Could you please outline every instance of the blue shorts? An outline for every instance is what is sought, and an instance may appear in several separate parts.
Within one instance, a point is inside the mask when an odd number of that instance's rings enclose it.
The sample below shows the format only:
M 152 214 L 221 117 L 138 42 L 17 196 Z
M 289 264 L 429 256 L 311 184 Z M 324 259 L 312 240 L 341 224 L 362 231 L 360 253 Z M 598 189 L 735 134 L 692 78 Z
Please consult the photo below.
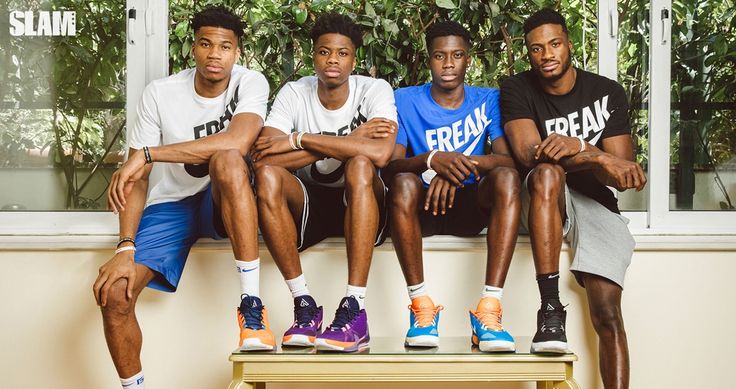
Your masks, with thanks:
M 213 201 L 211 185 L 206 190 L 179 201 L 160 203 L 146 207 L 143 213 L 136 236 L 136 247 L 135 262 L 143 265 L 154 271 L 155 275 L 154 279 L 148 283 L 148 287 L 172 293 L 176 290 L 190 250 L 199 237 L 209 237 L 215 239 L 226 239 L 226 234 L 220 211 Z

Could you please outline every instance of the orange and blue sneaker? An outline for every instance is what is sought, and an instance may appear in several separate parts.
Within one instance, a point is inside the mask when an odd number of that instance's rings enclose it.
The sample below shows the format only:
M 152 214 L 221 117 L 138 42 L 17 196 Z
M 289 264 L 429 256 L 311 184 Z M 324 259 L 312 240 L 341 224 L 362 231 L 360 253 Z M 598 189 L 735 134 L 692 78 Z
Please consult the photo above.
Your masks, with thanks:
M 514 339 L 508 332 L 504 330 L 501 323 L 502 319 L 502 309 L 500 301 L 493 297 L 486 297 L 481 299 L 475 312 L 470 311 L 470 319 L 472 331 L 472 344 L 478 346 L 482 352 L 515 352 L 515 347 Z
M 240 306 L 237 310 L 237 317 L 240 330 L 240 342 L 239 346 L 241 351 L 257 351 L 261 350 L 272 351 L 276 349 L 274 336 L 269 327 L 266 308 L 258 297 L 255 296 L 243 295 Z
M 360 309 L 359 304 L 355 297 L 350 296 L 342 299 L 335 315 L 333 322 L 326 328 L 322 334 L 318 335 L 315 342 L 317 350 L 328 351 L 353 352 L 362 350 L 368 347 L 370 338 L 368 328 L 367 315 L 365 309 Z
M 420 296 L 411 300 L 412 304 L 408 306 L 410 313 L 410 326 L 405 339 L 405 346 L 416 347 L 437 347 L 439 343 L 438 325 L 440 316 L 438 312 L 445 308 L 440 305 L 435 306 L 430 297 L 426 296 Z
M 294 321 L 292 325 L 284 334 L 281 344 L 285 346 L 308 347 L 314 346 L 317 335 L 321 334 L 322 330 L 323 316 L 323 308 L 317 305 L 314 299 L 308 295 L 294 297 Z

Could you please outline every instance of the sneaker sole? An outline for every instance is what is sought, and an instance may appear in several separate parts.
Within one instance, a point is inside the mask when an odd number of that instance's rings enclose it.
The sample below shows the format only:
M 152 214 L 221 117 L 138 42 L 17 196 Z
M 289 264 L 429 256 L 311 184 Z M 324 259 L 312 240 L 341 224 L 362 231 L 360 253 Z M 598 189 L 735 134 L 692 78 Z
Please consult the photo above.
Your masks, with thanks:
M 311 347 L 315 345 L 315 337 L 311 337 L 306 335 L 300 335 L 291 335 L 283 338 L 282 344 L 283 346 L 302 347 Z
M 512 342 L 495 340 L 497 341 L 480 341 L 478 346 L 481 352 L 515 352 L 515 344 Z
M 548 341 L 544 342 L 533 342 L 531 346 L 531 353 L 547 353 L 564 354 L 568 352 L 567 347 L 567 343 L 560 341 Z
M 430 335 L 419 335 L 421 336 L 406 337 L 405 342 L 405 346 L 414 347 L 439 347 L 439 337 Z
M 317 338 L 315 342 L 315 346 L 317 350 L 324 351 L 354 352 L 361 351 L 369 347 L 369 342 L 367 341 L 363 343 L 354 343 L 349 346 L 345 347 L 329 343 L 326 339 Z
M 259 339 L 245 339 L 242 346 L 238 349 L 241 351 L 274 351 L 277 347 L 274 345 L 270 345 L 262 343 Z

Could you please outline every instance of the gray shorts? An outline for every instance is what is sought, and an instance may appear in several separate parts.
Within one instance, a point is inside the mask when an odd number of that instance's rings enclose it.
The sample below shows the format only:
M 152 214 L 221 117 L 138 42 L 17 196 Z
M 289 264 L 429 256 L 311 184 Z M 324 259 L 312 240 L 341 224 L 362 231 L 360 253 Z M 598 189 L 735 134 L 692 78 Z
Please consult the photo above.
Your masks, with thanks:
M 596 201 L 567 187 L 566 184 L 565 189 L 566 216 L 563 227 L 563 236 L 570 244 L 573 254 L 573 260 L 570 268 L 580 285 L 584 286 L 580 273 L 590 273 L 609 279 L 623 288 L 626 271 L 631 261 L 635 244 L 634 240 L 627 226 L 629 221 L 626 217 L 612 212 Z M 529 175 L 524 179 L 521 197 L 522 202 L 521 223 L 528 232 L 528 219 L 530 203 L 530 196 L 527 183 Z

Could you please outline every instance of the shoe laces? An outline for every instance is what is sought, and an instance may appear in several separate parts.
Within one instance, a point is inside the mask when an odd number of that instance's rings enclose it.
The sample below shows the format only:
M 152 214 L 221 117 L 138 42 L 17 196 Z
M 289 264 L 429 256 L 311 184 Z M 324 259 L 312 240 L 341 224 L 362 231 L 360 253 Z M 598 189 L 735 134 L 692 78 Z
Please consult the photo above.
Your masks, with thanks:
M 558 333 L 564 331 L 564 320 L 563 315 L 564 311 L 561 307 L 556 309 L 547 311 L 543 311 L 542 315 L 543 317 L 542 325 L 540 329 L 542 333 Z
M 439 305 L 432 307 L 427 306 L 416 308 L 411 305 L 407 306 L 413 313 L 415 317 L 415 327 L 427 327 L 431 326 L 435 324 L 435 320 L 436 314 L 445 308 L 441 305 Z
M 359 311 L 355 311 L 341 306 L 336 310 L 335 317 L 333 321 L 330 325 L 330 329 L 335 330 L 340 330 L 344 331 L 348 328 L 345 327 L 358 315 Z
M 294 307 L 295 326 L 300 327 L 305 327 L 313 324 L 314 317 L 318 309 L 310 305 L 305 307 L 297 306 Z
M 473 312 L 483 326 L 487 329 L 498 331 L 502 330 L 502 313 L 500 309 L 496 310 L 480 311 Z
M 264 306 L 261 305 L 257 307 L 249 307 L 244 310 L 243 311 L 242 306 L 239 310 L 243 319 L 242 327 L 257 330 L 264 329 L 265 327 L 263 320 L 263 310 Z

